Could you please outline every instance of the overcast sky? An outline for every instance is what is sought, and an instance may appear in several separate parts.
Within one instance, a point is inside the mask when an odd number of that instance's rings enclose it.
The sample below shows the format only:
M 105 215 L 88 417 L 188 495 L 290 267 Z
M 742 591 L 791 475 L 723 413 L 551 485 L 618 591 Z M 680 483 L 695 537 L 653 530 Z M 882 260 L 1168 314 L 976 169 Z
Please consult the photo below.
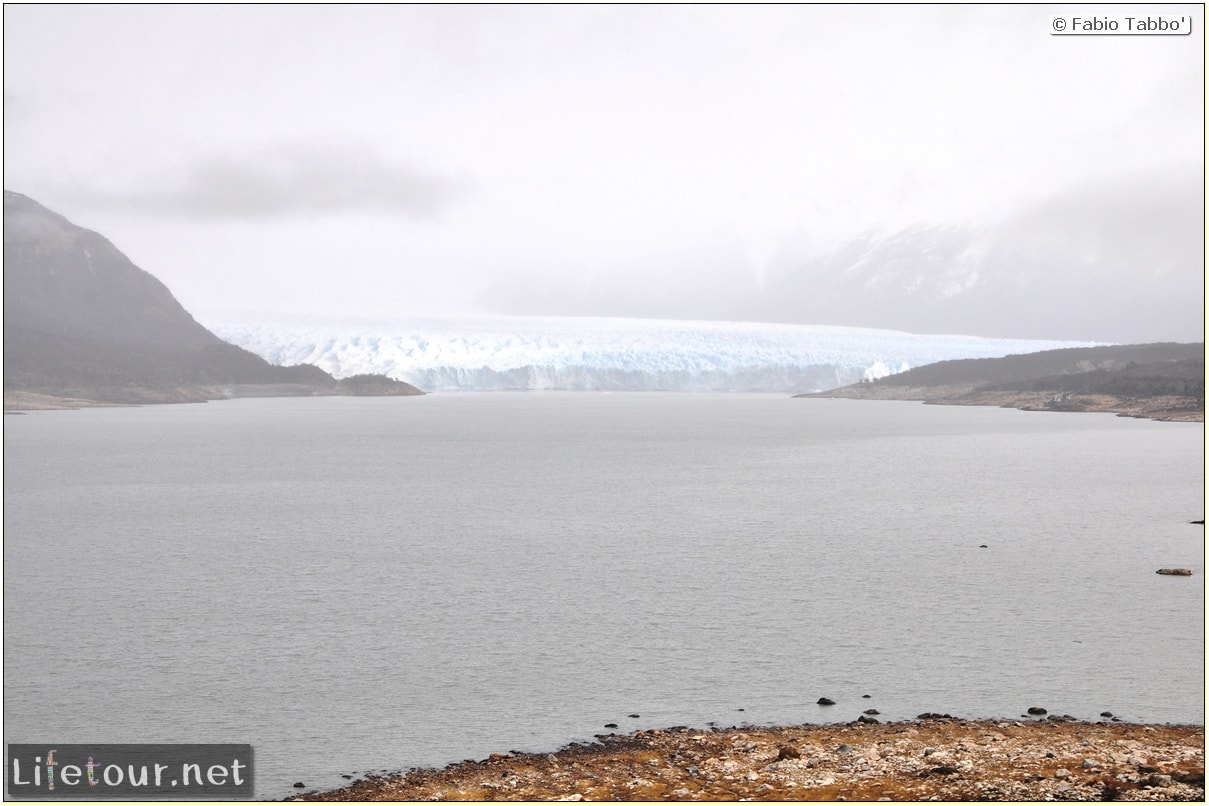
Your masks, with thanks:
M 1201 201 L 1203 222 L 1204 48 L 1201 6 L 1138 6 L 1140 16 L 1195 17 L 1191 37 L 1051 37 L 1054 17 L 1133 14 L 1131 6 L 885 7 L 40 6 L 8 4 L 4 11 L 4 184 L 106 236 L 143 268 L 158 276 L 200 320 L 215 315 L 440 316 L 472 312 L 658 314 L 664 297 L 705 298 L 716 276 L 728 295 L 760 287 L 773 265 L 782 271 L 866 232 L 892 233 L 913 225 L 985 225 L 1035 214 L 1052 198 L 1083 188 L 1154 182 Z M 1176 269 L 1203 293 L 1203 228 L 1173 236 L 1195 243 Z M 748 303 L 742 317 L 786 320 L 785 308 Z M 726 307 L 675 307 L 677 316 L 715 318 Z M 606 297 L 611 306 L 594 311 L 590 300 Z M 1105 223 L 1120 238 L 1120 215 Z

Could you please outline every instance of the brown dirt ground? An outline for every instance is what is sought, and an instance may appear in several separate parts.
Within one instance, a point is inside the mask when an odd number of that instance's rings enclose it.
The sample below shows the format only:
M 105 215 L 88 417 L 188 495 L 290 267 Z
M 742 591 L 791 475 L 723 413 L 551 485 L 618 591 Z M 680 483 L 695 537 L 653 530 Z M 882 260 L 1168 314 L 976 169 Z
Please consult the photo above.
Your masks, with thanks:
M 365 779 L 331 792 L 300 794 L 290 800 L 327 801 L 410 801 L 443 800 L 496 801 L 603 800 L 611 801 L 770 800 L 964 801 L 969 800 L 1053 801 L 1106 800 L 1204 801 L 1204 731 L 1202 726 L 1143 725 L 1112 722 L 1087 723 L 1063 720 L 985 722 L 935 718 L 911 722 L 709 730 L 674 728 L 598 736 L 595 744 L 574 744 L 552 754 L 493 754 L 488 759 Z

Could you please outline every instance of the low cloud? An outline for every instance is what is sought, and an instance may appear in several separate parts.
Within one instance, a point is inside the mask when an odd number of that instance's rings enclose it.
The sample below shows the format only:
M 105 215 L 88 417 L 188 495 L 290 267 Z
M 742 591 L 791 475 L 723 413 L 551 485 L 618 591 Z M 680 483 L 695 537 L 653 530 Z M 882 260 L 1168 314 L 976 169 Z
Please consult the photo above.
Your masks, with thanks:
M 192 219 L 271 219 L 347 213 L 401 214 L 420 219 L 435 218 L 469 190 L 467 181 L 442 176 L 386 159 L 369 149 L 323 146 L 289 146 L 275 149 L 197 159 L 184 173 L 184 180 L 165 187 L 148 189 L 87 191 L 81 194 L 90 204 Z

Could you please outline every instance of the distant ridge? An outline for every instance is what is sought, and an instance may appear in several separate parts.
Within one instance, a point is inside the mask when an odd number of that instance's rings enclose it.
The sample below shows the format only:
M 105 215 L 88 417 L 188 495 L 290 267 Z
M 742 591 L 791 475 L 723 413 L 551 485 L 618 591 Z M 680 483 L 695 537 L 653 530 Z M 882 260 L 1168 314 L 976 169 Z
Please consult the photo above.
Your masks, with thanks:
M 197 322 L 158 279 L 138 267 L 103 236 L 77 226 L 23 194 L 4 191 L 4 377 L 6 410 L 84 405 L 198 401 L 251 394 L 424 394 L 416 387 L 384 378 L 341 382 L 313 365 L 275 366 L 249 352 L 224 341 Z
M 802 397 L 817 397 L 922 401 L 926 403 L 962 405 L 996 405 L 1031 410 L 1058 411 L 1096 411 L 1166 420 L 1204 421 L 1205 344 L 1156 343 L 1060 349 L 994 358 L 943 361 L 879 379 Z

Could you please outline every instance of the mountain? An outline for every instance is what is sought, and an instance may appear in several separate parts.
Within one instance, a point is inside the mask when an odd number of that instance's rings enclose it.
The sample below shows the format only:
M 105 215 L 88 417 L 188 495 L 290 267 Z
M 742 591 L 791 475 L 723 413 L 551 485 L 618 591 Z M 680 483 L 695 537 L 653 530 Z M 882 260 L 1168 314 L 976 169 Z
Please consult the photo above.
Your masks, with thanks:
M 383 373 L 435 391 L 527 390 L 611 390 L 799 392 L 827 389 L 946 359 L 1005 355 L 1087 343 L 980 338 L 956 335 L 924 335 L 873 329 L 754 323 L 575 317 L 481 317 L 455 320 L 399 320 L 359 322 L 295 319 L 274 321 L 209 323 L 219 335 L 275 363 L 313 363 L 332 373 Z
M 954 333 L 1116 343 L 1202 340 L 1204 332 L 1204 189 L 1200 167 L 1184 175 L 1129 177 L 1072 185 L 1025 202 L 1005 203 L 996 213 L 970 213 L 969 217 L 872 227 L 830 239 L 791 233 L 749 243 L 720 241 L 711 253 L 693 257 L 671 281 L 661 265 L 619 266 L 574 286 L 547 288 L 557 281 L 507 278 L 482 296 L 482 305 L 513 315 L 565 314 L 685 318 L 882 328 L 919 333 Z
M 913 400 L 939 404 L 1008 406 L 1028 410 L 1065 411 L 1101 411 L 1169 420 L 1204 421 L 1205 358 L 1204 344 L 1157 343 L 1060 349 L 998 358 L 944 361 L 898 374 L 809 396 L 843 398 Z
M 1030 333 L 1058 339 L 1088 339 L 1118 343 L 1154 341 L 1156 332 L 1191 341 L 1204 332 L 1204 190 L 1186 185 L 1166 189 L 1154 183 L 1132 186 L 1092 187 L 1063 193 L 987 225 L 917 225 L 894 232 L 869 233 L 769 277 L 760 304 L 775 307 L 778 303 L 813 322 L 879 326 L 912 331 L 966 332 L 991 336 Z
M 184 402 L 250 393 L 341 394 L 351 389 L 315 366 L 276 366 L 219 338 L 196 321 L 159 280 L 138 267 L 101 235 L 77 226 L 22 194 L 4 191 L 4 376 L 6 408 L 27 407 L 41 396 L 107 403 Z M 408 384 L 391 387 L 397 395 L 422 393 Z

